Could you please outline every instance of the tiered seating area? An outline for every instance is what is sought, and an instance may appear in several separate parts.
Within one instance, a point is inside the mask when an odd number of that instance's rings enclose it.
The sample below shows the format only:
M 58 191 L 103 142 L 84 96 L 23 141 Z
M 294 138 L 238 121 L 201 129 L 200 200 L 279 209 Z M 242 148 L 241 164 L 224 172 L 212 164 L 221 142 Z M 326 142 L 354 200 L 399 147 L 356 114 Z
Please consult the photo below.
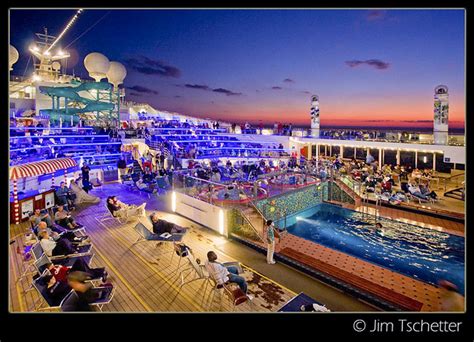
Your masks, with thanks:
M 120 156 L 123 155 L 127 157 L 128 153 L 121 153 L 120 149 L 121 145 L 119 138 L 114 137 L 110 132 L 90 127 L 81 128 L 77 127 L 54 128 L 36 127 L 10 127 L 10 165 L 18 165 L 40 160 L 51 159 L 63 157 L 70 157 L 74 159 L 78 162 L 83 161 L 92 166 L 115 166 Z

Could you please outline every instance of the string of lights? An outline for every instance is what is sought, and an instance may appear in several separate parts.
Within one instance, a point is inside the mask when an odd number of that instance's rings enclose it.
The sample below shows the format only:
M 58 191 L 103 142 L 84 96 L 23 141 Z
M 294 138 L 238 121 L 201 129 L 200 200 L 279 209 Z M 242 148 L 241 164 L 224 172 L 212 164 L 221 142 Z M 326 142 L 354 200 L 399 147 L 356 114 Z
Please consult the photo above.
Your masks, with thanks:
M 64 35 L 67 32 L 77 19 L 79 15 L 83 10 L 84 9 L 79 9 L 63 30 L 56 39 L 43 54 L 47 55 L 51 52 L 49 52 L 57 43 Z

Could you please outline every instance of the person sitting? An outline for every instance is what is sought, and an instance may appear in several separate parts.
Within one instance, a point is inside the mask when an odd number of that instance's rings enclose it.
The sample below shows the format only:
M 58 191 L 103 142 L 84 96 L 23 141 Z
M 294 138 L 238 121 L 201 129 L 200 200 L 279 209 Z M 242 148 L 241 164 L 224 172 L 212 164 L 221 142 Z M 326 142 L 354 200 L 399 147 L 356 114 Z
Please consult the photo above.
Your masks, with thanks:
M 430 197 L 435 200 L 438 198 L 438 197 L 435 191 L 431 191 L 428 184 L 424 184 L 426 185 L 420 185 L 420 192 L 424 195 L 428 197 Z
M 365 182 L 366 190 L 366 192 L 375 192 L 376 181 L 375 180 L 372 176 L 368 176 Z
M 39 235 L 40 243 L 43 250 L 45 254 L 49 257 L 60 255 L 67 255 L 77 253 L 77 248 L 69 239 L 60 237 L 55 241 L 53 237 L 50 237 L 47 230 L 41 230 L 38 235 Z
M 58 199 L 58 204 L 64 205 L 68 205 L 68 206 L 72 211 L 73 207 L 73 203 L 71 197 L 69 193 L 69 189 L 66 186 L 65 182 L 61 182 L 59 187 L 55 192 Z
M 135 183 L 138 189 L 141 189 L 139 190 L 152 193 L 156 193 L 158 190 L 154 188 L 154 183 L 148 184 L 141 178 L 139 178 Z
M 147 170 L 143 176 L 142 177 L 143 182 L 145 183 L 149 183 L 153 182 L 156 175 L 155 175 L 151 172 Z
M 390 182 L 390 178 L 386 176 L 381 184 L 382 190 L 384 192 L 391 192 L 392 187 L 392 183 Z
M 52 305 L 59 305 L 60 303 L 72 289 L 71 288 L 66 281 L 58 281 L 52 274 L 49 274 L 42 276 L 41 281 L 46 287 L 46 292 L 51 299 L 54 304 Z
M 216 183 L 220 183 L 221 179 L 221 175 L 218 169 L 213 169 L 211 179 L 210 179 L 211 181 Z
M 425 195 L 421 193 L 420 187 L 414 183 L 408 183 L 408 190 L 411 195 L 420 199 L 427 200 L 429 200 L 430 197 Z
M 216 281 L 218 285 L 228 284 L 230 282 L 236 283 L 239 287 L 247 296 L 251 301 L 254 297 L 248 294 L 247 295 L 248 286 L 247 282 L 244 277 L 238 275 L 240 270 L 235 266 L 225 266 L 217 261 L 217 256 L 215 252 L 209 251 L 207 254 L 207 259 L 205 266 L 212 278 Z
M 107 207 L 114 217 L 123 218 L 127 218 L 140 215 L 141 216 L 145 216 L 145 210 L 146 202 L 139 206 L 132 205 L 128 205 L 118 200 L 116 196 L 111 196 L 107 198 Z
M 100 198 L 96 196 L 88 194 L 87 192 L 83 190 L 81 185 L 78 183 L 83 181 L 79 177 L 79 179 L 75 181 L 71 181 L 70 186 L 71 191 L 76 197 L 75 202 L 76 204 L 87 203 L 98 203 L 100 202 Z
M 53 222 L 50 216 L 47 212 L 42 213 L 41 211 L 42 210 L 37 208 L 37 209 L 34 210 L 34 214 L 30 217 L 30 221 L 32 222 L 34 226 L 37 226 L 42 221 L 46 223 L 48 227 L 52 227 L 53 226 Z
M 55 221 L 61 226 L 65 228 L 72 229 L 82 228 L 82 225 L 77 224 L 70 214 L 70 213 L 64 210 L 64 206 L 63 205 L 59 205 L 55 214 Z
M 77 293 L 78 299 L 73 305 L 63 307 L 63 311 L 77 311 L 81 312 L 86 311 L 92 311 L 90 304 L 95 302 L 106 297 L 110 291 L 104 288 L 99 289 L 94 287 L 92 283 L 87 281 L 89 277 L 86 272 L 77 271 L 68 273 L 67 282 L 70 287 Z M 105 284 L 101 286 L 108 288 L 113 288 L 112 284 Z
M 186 229 L 168 221 L 160 219 L 159 215 L 155 212 L 150 215 L 150 219 L 152 223 L 153 227 L 153 232 L 156 234 L 160 234 L 160 235 L 164 233 L 175 234 L 184 234 L 186 231 Z
M 355 169 L 351 172 L 352 174 L 352 178 L 353 176 L 354 180 L 360 180 L 362 175 L 360 171 L 361 170 Z
M 39 237 L 39 232 L 44 231 L 48 232 L 49 236 L 53 238 L 56 241 L 62 238 L 66 238 L 73 243 L 78 243 L 89 238 L 85 235 L 81 236 L 76 236 L 73 232 L 64 230 L 58 226 L 48 227 L 46 223 L 42 221 L 36 226 L 32 229 L 34 234 Z
M 91 268 L 83 258 L 76 258 L 72 266 L 66 266 L 58 264 L 56 265 L 52 263 L 46 263 L 45 266 L 57 281 L 63 282 L 67 283 L 67 276 L 70 272 L 79 271 L 85 272 L 91 279 L 97 279 L 101 278 L 102 282 L 105 283 L 108 277 L 108 273 L 104 267 L 98 268 Z

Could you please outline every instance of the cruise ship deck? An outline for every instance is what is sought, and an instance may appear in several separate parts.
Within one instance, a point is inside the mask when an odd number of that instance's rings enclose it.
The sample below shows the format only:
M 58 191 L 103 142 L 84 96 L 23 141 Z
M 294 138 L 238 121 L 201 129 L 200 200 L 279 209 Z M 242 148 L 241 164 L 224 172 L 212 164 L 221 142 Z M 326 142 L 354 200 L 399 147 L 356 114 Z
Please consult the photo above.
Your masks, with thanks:
M 185 11 L 190 18 L 198 14 L 214 18 L 207 21 L 198 16 L 189 29 L 183 22 L 180 11 L 110 11 L 77 9 L 61 33 L 54 37 L 46 28 L 27 44 L 19 38 L 29 15 L 50 23 L 49 15 L 37 16 L 34 11 L 13 11 L 11 44 L 24 47 L 20 52 L 10 44 L 9 119 L 9 312 L 14 313 L 65 312 L 161 313 L 266 313 L 311 311 L 326 312 L 457 312 L 465 310 L 466 277 L 466 150 L 460 77 L 454 75 L 462 69 L 453 61 L 448 68 L 439 68 L 436 60 L 406 74 L 406 89 L 400 89 L 399 69 L 401 60 L 358 59 L 346 60 L 345 54 L 326 61 L 320 56 L 311 61 L 300 58 L 335 47 L 325 45 L 334 39 L 306 39 L 299 42 L 307 51 L 275 45 L 274 26 L 266 28 L 267 42 L 253 41 L 259 28 L 244 24 L 250 12 L 232 11 L 228 17 L 216 15 L 222 11 Z M 120 39 L 128 40 L 129 51 L 121 50 L 104 39 L 103 49 L 80 57 L 73 44 L 91 30 L 105 29 L 103 21 L 115 16 L 134 23 Z M 200 23 L 216 23 L 229 29 L 209 45 L 187 40 L 198 32 Z M 226 34 L 235 34 L 228 24 L 234 15 L 241 30 L 254 30 L 231 50 Z M 311 15 L 332 13 L 301 10 L 302 20 L 287 26 L 288 31 L 315 20 Z M 272 60 L 280 51 L 301 61 L 280 72 L 281 60 Z M 417 83 L 421 68 L 449 84 Z M 66 46 L 67 33 L 79 21 L 84 32 Z M 387 14 L 361 12 L 368 27 Z M 164 46 L 180 59 L 171 62 L 154 50 Z M 337 48 L 357 41 L 354 52 L 369 41 L 353 37 Z M 311 25 L 302 26 L 295 42 L 308 32 Z M 254 15 L 271 18 L 273 11 L 258 11 Z M 450 21 L 442 20 L 425 32 L 430 32 Z M 440 31 L 433 46 L 444 46 Z M 438 55 L 421 44 L 425 56 Z M 452 38 L 449 58 L 457 57 Z M 293 20 L 292 11 L 282 11 L 281 15 Z M 242 75 L 255 77 L 255 82 L 245 81 Z M 402 46 L 398 55 L 405 56 L 408 50 Z M 155 33 L 153 23 L 164 23 Z M 264 60 L 265 68 L 253 64 Z M 351 18 L 359 25 L 362 17 Z M 150 40 L 139 45 L 142 36 Z M 315 69 L 327 70 L 327 76 Z M 418 37 L 424 43 L 425 33 Z

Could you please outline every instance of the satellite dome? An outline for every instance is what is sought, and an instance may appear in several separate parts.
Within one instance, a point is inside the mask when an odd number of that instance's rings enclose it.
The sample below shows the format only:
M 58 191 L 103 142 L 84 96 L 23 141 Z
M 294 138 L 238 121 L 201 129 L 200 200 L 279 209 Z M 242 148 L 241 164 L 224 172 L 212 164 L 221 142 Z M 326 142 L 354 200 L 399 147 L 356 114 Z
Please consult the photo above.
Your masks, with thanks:
M 12 66 L 17 62 L 19 58 L 19 54 L 17 50 L 14 46 L 10 45 L 9 46 L 9 62 L 10 70 L 12 70 Z
M 112 83 L 116 88 L 119 84 L 123 83 L 123 81 L 127 74 L 126 68 L 120 63 L 118 62 L 112 61 L 111 63 L 110 61 L 110 66 L 106 74 L 107 77 L 110 83 Z
M 89 73 L 89 76 L 93 78 L 98 82 L 102 79 L 106 77 L 106 74 L 109 69 L 110 63 L 107 57 L 100 53 L 95 52 L 87 55 L 84 59 L 84 65 L 86 69 Z
M 59 70 L 60 70 L 61 66 L 62 65 L 58 62 L 56 61 L 52 63 L 52 69 L 56 71 Z

